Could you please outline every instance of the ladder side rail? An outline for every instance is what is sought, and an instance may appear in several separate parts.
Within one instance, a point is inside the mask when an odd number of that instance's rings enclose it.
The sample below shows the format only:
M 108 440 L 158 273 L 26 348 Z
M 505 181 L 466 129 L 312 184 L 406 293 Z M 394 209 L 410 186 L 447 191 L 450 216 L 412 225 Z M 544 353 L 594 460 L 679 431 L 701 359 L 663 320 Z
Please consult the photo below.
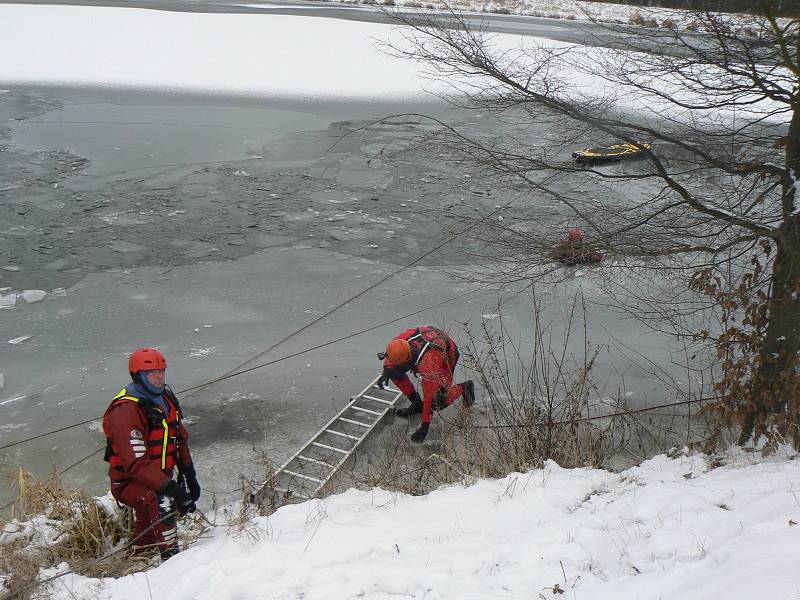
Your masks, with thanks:
M 286 468 L 298 455 L 303 453 L 307 446 L 311 445 L 311 442 L 316 441 L 318 437 L 322 437 L 322 433 L 332 425 L 337 420 L 356 402 L 358 397 L 362 395 L 376 384 L 380 376 L 377 376 L 375 380 L 357 395 L 355 397 L 351 397 L 347 405 L 325 424 L 314 437 L 305 444 L 286 461 L 282 464 L 280 468 L 276 470 L 276 475 Z
M 379 418 L 377 418 L 370 428 L 364 432 L 359 442 L 353 446 L 346 456 L 343 456 L 336 466 L 320 485 L 313 491 L 312 496 L 315 496 L 333 477 L 342 467 L 347 461 L 360 443 L 364 441 L 372 431 L 382 420 L 393 407 L 402 394 L 398 389 L 391 406 L 386 407 Z
M 363 389 L 357 394 L 351 398 L 351 400 L 366 394 L 370 390 L 376 387 L 378 382 L 382 375 L 379 375 Z M 392 386 L 386 386 L 384 389 L 391 392 L 398 392 L 400 391 Z
M 350 398 L 349 402 L 332 418 L 327 422 L 325 426 L 276 470 L 273 477 L 277 478 L 294 461 L 309 447 L 323 437 L 330 426 L 356 404 L 362 396 L 375 387 L 381 376 L 379 375 L 360 392 Z M 387 386 L 384 390 L 395 393 L 392 401 L 385 401 L 386 407 L 372 425 L 364 434 L 357 443 L 353 445 L 331 471 L 325 479 L 310 496 L 314 496 L 336 473 L 350 457 L 358 445 L 388 413 L 403 393 L 398 389 Z M 257 495 L 266 487 L 266 480 L 254 495 Z

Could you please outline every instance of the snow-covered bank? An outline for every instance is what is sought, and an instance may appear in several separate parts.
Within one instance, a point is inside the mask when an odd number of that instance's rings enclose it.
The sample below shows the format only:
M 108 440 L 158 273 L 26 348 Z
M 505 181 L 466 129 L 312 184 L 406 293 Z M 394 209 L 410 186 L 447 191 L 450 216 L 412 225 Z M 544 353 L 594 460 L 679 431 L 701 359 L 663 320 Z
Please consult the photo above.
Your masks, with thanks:
M 628 24 L 642 23 L 642 19 L 654 26 L 670 27 L 687 16 L 688 11 L 656 7 L 627 5 L 601 2 L 588 2 L 580 0 L 456 0 L 444 2 L 440 0 L 390 0 L 389 4 L 398 7 L 446 10 L 448 7 L 473 13 L 492 13 L 586 21 L 592 20 L 605 23 Z M 332 4 L 361 5 L 374 5 L 376 0 L 329 0 Z M 244 4 L 256 8 L 263 7 L 263 4 Z
M 381 42 L 411 50 L 403 29 L 389 24 L 271 14 L 177 13 L 159 10 L 74 6 L 0 5 L 0 53 L 9 59 L 0 63 L 0 85 L 95 88 L 254 98 L 289 104 L 296 112 L 319 103 L 373 101 L 414 102 L 435 100 L 431 93 L 458 96 L 494 83 L 483 77 L 468 77 L 464 80 L 432 77 L 428 66 L 389 55 Z M 632 111 L 659 119 L 666 111 L 677 120 L 709 120 L 703 111 L 683 110 L 662 100 L 656 92 L 619 96 L 616 83 L 596 71 L 597 62 L 620 54 L 619 50 L 596 48 L 527 35 L 491 33 L 491 47 L 518 66 L 544 59 L 534 49 L 569 50 L 553 65 L 576 94 L 591 99 L 612 101 L 617 109 Z M 756 97 L 747 114 L 730 114 L 729 110 L 716 111 L 712 117 L 722 121 L 745 117 L 783 122 L 783 116 L 768 116 L 775 110 L 773 104 Z M 695 99 L 675 77 L 667 76 L 657 83 L 659 92 L 679 96 L 689 104 Z M 720 77 L 724 74 L 709 72 L 706 77 Z
M 0 65 L 0 80 L 10 85 L 87 86 L 249 96 L 274 99 L 345 100 L 368 99 L 415 99 L 421 95 L 423 84 L 413 63 L 390 57 L 376 49 L 374 40 L 388 38 L 390 25 L 278 15 L 200 14 L 138 9 L 70 6 L 35 6 L 10 4 L 0 6 L 0 50 L 6 59 Z
M 453 486 L 418 498 L 379 490 L 348 492 L 319 501 L 284 507 L 270 517 L 256 519 L 262 538 L 254 543 L 251 535 L 232 536 L 224 528 L 154 570 L 117 579 L 99 580 L 67 575 L 52 591 L 52 598 L 135 600 L 149 597 L 148 588 L 164 599 L 346 599 L 545 598 L 562 596 L 571 599 L 797 600 L 800 589 L 797 552 L 800 534 L 800 461 L 795 454 L 764 459 L 738 452 L 716 468 L 704 456 L 657 457 L 619 474 L 593 469 L 562 469 L 551 462 L 542 469 L 497 480 L 482 480 L 469 487 Z

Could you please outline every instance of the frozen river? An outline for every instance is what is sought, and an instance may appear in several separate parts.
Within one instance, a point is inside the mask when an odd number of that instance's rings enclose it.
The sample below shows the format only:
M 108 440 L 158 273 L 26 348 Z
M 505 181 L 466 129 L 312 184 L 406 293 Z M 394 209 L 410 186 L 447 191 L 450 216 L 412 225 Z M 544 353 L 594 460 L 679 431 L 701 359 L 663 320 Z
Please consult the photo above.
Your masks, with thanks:
M 220 71 L 224 85 L 244 85 L 246 93 L 161 92 L 133 86 L 157 71 L 137 71 L 142 56 L 131 57 L 130 70 L 108 63 L 125 80 L 115 89 L 96 85 L 105 74 L 55 50 L 43 62 L 11 69 L 0 102 L 0 289 L 0 446 L 101 415 L 113 395 L 127 382 L 126 356 L 139 345 L 161 347 L 169 360 L 168 382 L 179 392 L 230 371 L 448 239 L 463 217 L 486 217 L 508 202 L 507 220 L 531 198 L 483 182 L 480 174 L 449 161 L 418 142 L 430 126 L 418 117 L 398 116 L 374 124 L 375 117 L 412 112 L 434 116 L 479 137 L 499 127 L 480 114 L 459 112 L 416 93 L 369 93 L 374 80 L 347 97 L 347 80 L 340 78 L 334 96 L 307 94 L 319 80 L 297 76 L 303 90 L 266 97 L 246 85 L 269 85 L 270 77 Z M 261 480 L 260 454 L 280 463 L 378 373 L 377 353 L 397 331 L 421 323 L 439 324 L 462 338 L 462 322 L 500 324 L 495 307 L 503 302 L 503 327 L 529 349 L 531 301 L 517 289 L 480 288 L 461 277 L 487 265 L 466 262 L 465 255 L 480 248 L 480 235 L 456 239 L 249 364 L 265 363 L 342 337 L 347 339 L 233 378 L 183 398 L 195 457 L 205 488 L 223 500 L 234 498 L 241 478 Z M 544 321 L 552 321 L 556 349 L 571 304 L 579 293 L 589 301 L 586 325 L 590 341 L 603 347 L 593 370 L 604 395 L 626 397 L 634 405 L 662 401 L 665 391 L 647 364 L 656 364 L 685 386 L 686 372 L 673 365 L 670 342 L 610 309 L 591 274 L 578 271 L 540 297 Z M 19 466 L 43 473 L 53 464 L 63 469 L 105 444 L 97 422 L 1 450 L 4 475 Z M 106 467 L 99 454 L 69 470 L 67 480 L 97 494 L 107 487 Z M 37 70 L 56 67 L 77 64 L 68 81 L 94 87 L 32 86 Z M 564 217 L 562 208 L 543 204 L 536 225 L 544 230 Z M 580 356 L 583 344 L 576 336 L 569 350 Z M 3 485 L 0 502 L 10 499 L 11 490 Z M 373 332 L 347 337 L 375 325 Z M 39 18 L 24 22 L 39 28 Z
M 168 381 L 179 391 L 225 373 L 441 242 L 447 235 L 449 212 L 486 213 L 507 199 L 497 191 L 481 185 L 479 177 L 445 163 L 432 162 L 409 141 L 421 126 L 403 118 L 359 130 L 368 118 L 397 107 L 352 104 L 300 112 L 213 99 L 169 99 L 150 96 L 97 98 L 78 92 L 48 95 L 15 92 L 0 95 L 4 126 L 0 201 L 3 205 L 0 287 L 46 290 L 45 300 L 0 310 L 0 369 L 6 382 L 0 393 L 0 445 L 101 414 L 112 396 L 127 382 L 126 356 L 135 346 L 159 346 L 169 358 Z M 504 299 L 504 326 L 523 338 L 530 328 L 528 296 L 488 289 L 470 293 L 476 285 L 451 279 L 451 270 L 468 271 L 456 241 L 298 335 L 254 363 L 266 362 L 420 310 L 416 316 L 212 386 L 185 400 L 195 455 L 210 491 L 236 489 L 240 475 L 258 479 L 257 453 L 264 450 L 278 463 L 310 436 L 379 370 L 375 355 L 395 332 L 418 323 L 438 323 L 459 334 L 459 323 L 492 319 L 498 299 Z M 642 363 L 625 358 L 617 349 L 627 344 L 657 364 L 668 365 L 670 353 L 667 343 L 604 306 L 589 306 L 589 336 L 594 343 L 612 345 L 599 355 L 597 378 L 626 386 L 634 403 L 661 400 L 664 392 Z M 94 423 L 5 450 L 5 466 L 44 470 L 52 463 L 65 467 L 103 444 L 102 435 Z M 578 290 L 591 300 L 600 294 L 590 278 L 576 277 L 543 298 L 545 316 L 560 326 Z M 69 471 L 69 480 L 98 493 L 105 486 L 105 465 L 98 456 Z M 481 121 L 429 104 L 425 110 L 478 129 Z M 459 298 L 430 310 L 425 308 L 455 297 Z M 29 335 L 16 345 L 7 341 Z

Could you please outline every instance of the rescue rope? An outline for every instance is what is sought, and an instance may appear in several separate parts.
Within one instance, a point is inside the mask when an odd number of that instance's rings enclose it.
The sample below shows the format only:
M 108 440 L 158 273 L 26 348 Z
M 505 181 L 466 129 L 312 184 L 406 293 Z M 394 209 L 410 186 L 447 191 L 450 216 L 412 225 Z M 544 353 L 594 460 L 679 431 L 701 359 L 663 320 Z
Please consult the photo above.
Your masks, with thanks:
M 0 446 L 0 450 L 2 450 L 30 441 L 51 435 L 63 431 L 99 420 L 101 417 L 89 419 L 81 422 L 66 426 L 21 440 Z
M 95 450 L 91 453 L 66 467 L 58 471 L 58 475 L 61 475 L 80 464 L 87 460 L 91 458 L 105 449 L 105 444 L 99 448 Z M 19 500 L 19 496 L 10 502 L 0 507 L 0 511 L 3 511 L 9 508 Z
M 513 203 L 516 198 L 512 198 L 504 204 L 498 206 L 492 211 L 446 239 L 439 244 L 398 269 L 389 273 L 385 276 L 329 310 L 300 328 L 282 338 L 274 344 L 215 379 L 181 391 L 178 393 L 193 392 L 186 397 L 191 397 L 203 389 L 218 382 L 237 375 L 245 373 L 260 367 L 256 367 L 239 372 L 239 369 L 264 355 L 328 317 L 340 309 L 376 288 L 388 280 L 400 274 L 418 263 L 424 259 L 493 216 Z M 269 362 L 261 366 L 266 366 L 273 363 Z
M 206 385 L 230 378 L 292 358 L 296 357 L 309 352 L 326 347 L 375 330 L 385 326 L 418 314 L 438 307 L 453 301 L 470 295 L 486 287 L 487 286 L 481 286 L 422 309 L 395 318 L 380 324 L 372 326 L 333 340 L 263 363 L 254 366 L 241 371 L 231 372 L 218 378 L 211 382 L 188 388 L 176 393 L 182 393 L 196 389 Z M 263 351 L 262 355 L 269 351 Z M 248 363 L 255 359 L 251 359 Z
M 463 293 L 418 310 L 379 324 L 315 346 L 307 348 L 236 373 L 228 374 L 217 379 L 219 381 L 260 368 L 290 359 L 312 351 L 320 349 L 377 329 L 417 314 L 431 310 L 448 303 L 470 295 L 485 288 L 487 286 L 480 286 Z M 99 420 L 103 417 L 97 417 L 13 442 L 0 446 L 0 450 L 2 450 L 63 431 Z M 176 394 L 181 394 L 201 387 L 206 384 L 199 385 L 177 391 Z M 250 359 L 249 362 L 255 359 Z
M 492 211 L 463 229 L 447 238 L 435 247 L 403 266 L 388 274 L 384 277 L 326 312 L 297 330 L 289 334 L 274 344 L 215 379 L 175 392 L 181 394 L 192 391 L 186 398 L 193 396 L 204 388 L 229 378 L 291 358 L 354 337 L 400 320 L 432 309 L 446 303 L 468 295 L 487 286 L 481 286 L 470 291 L 447 300 L 381 324 L 305 350 L 242 371 L 238 370 L 306 330 L 345 306 L 374 289 L 389 279 L 398 275 L 493 216 L 513 203 L 516 198 L 512 198 L 504 204 L 498 206 Z M 1 450 L 98 420 L 99 417 L 0 446 Z
M 695 399 L 658 405 L 614 413 L 556 421 L 552 422 L 548 425 L 563 425 L 631 415 L 655 410 L 699 403 L 718 399 L 713 397 L 704 397 Z M 488 429 L 521 428 L 529 424 L 497 424 L 495 425 L 469 425 L 473 429 Z M 58 472 L 61 474 L 87 460 L 105 448 L 101 447 L 90 454 Z M 269 364 L 290 358 L 304 352 L 302 351 L 270 362 Z M 0 510 L 5 510 L 15 503 L 17 499 L 3 506 Z M 365 332 L 381 326 L 381 325 L 359 332 Z M 251 370 L 267 365 L 260 365 L 249 369 Z M 451 424 L 455 423 L 444 418 L 442 419 Z M 342 340 L 337 340 L 323 345 L 331 344 Z M 461 425 L 457 426 L 462 429 L 467 427 Z M 436 411 L 441 417 L 441 411 Z M 24 440 L 16 443 L 22 443 Z
M 719 399 L 712 397 L 702 397 L 683 401 L 658 405 L 637 409 L 633 409 L 609 414 L 575 418 L 549 422 L 547 425 L 562 425 L 626 416 L 649 411 L 685 405 L 691 405 L 696 403 L 710 401 Z M 513 428 L 521 428 L 530 426 L 531 424 L 519 423 L 513 424 L 479 425 L 470 425 L 469 428 L 474 429 L 490 429 Z M 467 428 L 467 426 L 460 425 L 459 428 Z

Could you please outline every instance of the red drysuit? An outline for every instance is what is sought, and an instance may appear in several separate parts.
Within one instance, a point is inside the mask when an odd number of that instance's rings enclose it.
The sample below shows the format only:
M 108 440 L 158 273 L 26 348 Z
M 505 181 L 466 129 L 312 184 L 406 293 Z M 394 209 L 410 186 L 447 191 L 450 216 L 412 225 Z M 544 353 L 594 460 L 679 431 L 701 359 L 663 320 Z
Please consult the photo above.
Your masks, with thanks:
M 134 547 L 157 545 L 163 549 L 175 547 L 178 541 L 175 516 L 163 517 L 171 512 L 169 499 L 164 497 L 164 488 L 171 480 L 175 466 L 194 471 L 188 443 L 188 433 L 181 420 L 181 411 L 173 394 L 166 392 L 162 395 L 167 410 L 163 411 L 152 402 L 139 399 L 124 388 L 114 399 L 103 417 L 103 428 L 107 438 L 106 458 L 109 463 L 112 495 L 120 502 L 133 508 L 135 512 Z
M 411 371 L 420 377 L 422 386 L 423 409 L 421 422 L 426 424 L 430 423 L 433 408 L 439 410 L 453 403 L 463 392 L 462 384 L 451 385 L 459 354 L 455 342 L 443 331 L 431 326 L 422 326 L 409 329 L 394 338 L 408 340 L 412 352 Z M 407 396 L 411 396 L 416 389 L 406 373 L 399 377 L 392 377 L 393 384 Z M 384 367 L 390 371 L 397 367 L 388 358 L 384 360 Z

